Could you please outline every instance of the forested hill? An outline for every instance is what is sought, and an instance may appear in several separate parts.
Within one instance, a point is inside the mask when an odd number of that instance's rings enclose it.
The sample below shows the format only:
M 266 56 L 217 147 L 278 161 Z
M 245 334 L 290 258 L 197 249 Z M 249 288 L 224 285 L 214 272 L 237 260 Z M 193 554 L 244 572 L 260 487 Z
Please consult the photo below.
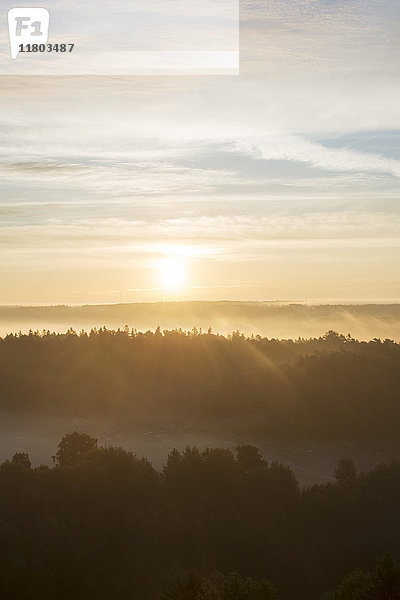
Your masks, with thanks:
M 117 447 L 98 447 L 97 440 L 85 434 L 72 433 L 63 437 L 54 455 L 54 468 L 43 466 L 32 469 L 28 455 L 20 452 L 0 465 L 0 597 L 9 600 L 286 600 L 398 600 L 400 593 L 400 568 L 398 564 L 400 537 L 399 503 L 400 485 L 400 461 L 382 464 L 369 472 L 358 474 L 351 459 L 338 461 L 334 482 L 301 490 L 291 470 L 262 456 L 255 446 L 239 445 L 234 452 L 221 448 L 173 450 L 165 459 L 164 468 L 159 472 L 147 461 Z M 322 596 L 336 587 L 336 593 Z M 376 556 L 382 557 L 374 569 Z
M 167 424 L 178 427 L 183 423 L 192 428 L 228 429 L 238 433 L 249 431 L 267 435 L 271 438 L 344 439 L 376 439 L 397 435 L 400 423 L 400 345 L 390 340 L 362 342 L 331 332 L 318 339 L 276 340 L 257 337 L 246 338 L 238 332 L 228 337 L 196 331 L 139 332 L 101 329 L 86 333 L 10 335 L 0 341 L 0 407 L 3 411 L 68 416 L 111 416 L 126 423 Z

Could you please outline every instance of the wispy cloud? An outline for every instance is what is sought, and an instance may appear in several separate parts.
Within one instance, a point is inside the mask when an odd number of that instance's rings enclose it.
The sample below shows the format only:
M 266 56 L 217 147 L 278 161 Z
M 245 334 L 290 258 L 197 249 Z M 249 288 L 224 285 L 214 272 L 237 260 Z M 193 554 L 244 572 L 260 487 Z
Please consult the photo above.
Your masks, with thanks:
M 348 148 L 330 148 L 299 136 L 268 136 L 261 138 L 254 138 L 239 141 L 234 144 L 234 149 L 238 151 L 258 159 L 269 160 L 295 161 L 308 164 L 315 167 L 336 172 L 347 172 L 351 171 L 358 172 L 386 173 L 400 178 L 400 161 L 381 156 L 373 153 L 358 152 Z

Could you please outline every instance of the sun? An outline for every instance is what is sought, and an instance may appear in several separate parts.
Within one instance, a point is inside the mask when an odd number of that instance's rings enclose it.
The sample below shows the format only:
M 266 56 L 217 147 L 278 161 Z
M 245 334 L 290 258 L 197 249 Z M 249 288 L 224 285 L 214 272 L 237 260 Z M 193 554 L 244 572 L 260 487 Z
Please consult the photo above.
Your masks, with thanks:
M 161 280 L 163 284 L 166 289 L 175 290 L 179 289 L 183 287 L 186 279 L 185 265 L 183 260 L 179 258 L 170 257 L 162 260 L 160 266 L 160 274 Z

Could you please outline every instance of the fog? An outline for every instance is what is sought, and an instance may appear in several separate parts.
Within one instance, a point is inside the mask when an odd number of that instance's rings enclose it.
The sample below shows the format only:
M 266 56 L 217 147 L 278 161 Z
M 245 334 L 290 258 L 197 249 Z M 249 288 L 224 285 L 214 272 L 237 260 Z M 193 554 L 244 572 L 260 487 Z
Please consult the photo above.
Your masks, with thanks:
M 211 327 L 213 331 L 225 334 L 239 330 L 247 335 L 256 334 L 272 338 L 280 338 L 317 337 L 332 329 L 344 334 L 350 333 L 354 337 L 361 340 L 366 340 L 375 338 L 400 340 L 400 304 L 315 305 L 274 302 L 179 302 L 174 303 L 146 303 L 76 306 L 26 307 L 0 307 L 0 336 L 12 332 L 38 330 L 65 331 L 71 327 L 78 331 L 82 329 L 89 330 L 95 327 L 121 328 L 127 325 L 132 328 L 142 331 L 149 329 L 154 330 L 158 325 L 163 329 L 180 328 L 190 330 L 194 327 L 205 330 Z
M 181 450 L 188 446 L 196 446 L 202 449 L 209 447 L 222 447 L 234 451 L 237 445 L 249 443 L 256 445 L 268 460 L 290 465 L 301 485 L 324 483 L 332 479 L 334 469 L 340 456 L 351 457 L 360 471 L 366 471 L 383 462 L 400 457 L 400 442 L 395 441 L 355 443 L 349 441 L 325 442 L 281 442 L 249 435 L 243 436 L 236 436 L 231 433 L 186 430 L 172 432 L 167 429 L 153 430 L 138 427 L 136 431 L 101 419 L 49 418 L 45 417 L 11 416 L 3 413 L 0 417 L 0 462 L 9 459 L 17 452 L 28 452 L 34 467 L 43 464 L 52 465 L 52 456 L 56 453 L 58 444 L 64 434 L 76 431 L 89 434 L 97 438 L 100 445 L 122 447 L 140 457 L 145 456 L 158 468 L 162 468 L 169 452 L 175 448 Z

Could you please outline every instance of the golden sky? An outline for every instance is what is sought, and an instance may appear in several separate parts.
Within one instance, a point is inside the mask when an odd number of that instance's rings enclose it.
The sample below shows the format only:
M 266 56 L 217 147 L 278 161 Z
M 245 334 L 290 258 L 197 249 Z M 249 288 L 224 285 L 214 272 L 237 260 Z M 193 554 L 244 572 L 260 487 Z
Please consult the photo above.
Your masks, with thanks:
M 185 299 L 271 300 L 276 299 L 367 301 L 399 300 L 400 64 L 400 20 L 397 0 L 244 0 L 241 9 L 241 76 L 45 77 L 0 77 L 0 304 L 106 303 L 124 301 L 151 301 Z M 0 50 L 6 52 L 6 35 L 1 34 Z

